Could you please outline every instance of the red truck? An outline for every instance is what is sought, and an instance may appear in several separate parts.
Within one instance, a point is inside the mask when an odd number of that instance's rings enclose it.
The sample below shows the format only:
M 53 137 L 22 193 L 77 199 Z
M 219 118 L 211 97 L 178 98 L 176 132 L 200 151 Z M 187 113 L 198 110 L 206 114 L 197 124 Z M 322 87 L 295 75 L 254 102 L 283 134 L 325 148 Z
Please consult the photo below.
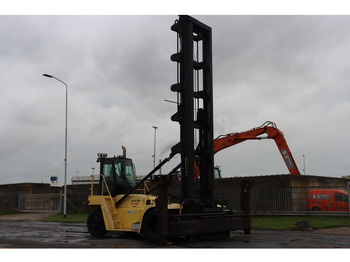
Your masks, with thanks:
M 308 210 L 313 211 L 328 211 L 349 212 L 349 207 L 348 196 L 347 192 L 341 190 L 329 189 L 318 189 L 314 190 L 310 190 L 308 193 L 307 202 L 307 206 Z

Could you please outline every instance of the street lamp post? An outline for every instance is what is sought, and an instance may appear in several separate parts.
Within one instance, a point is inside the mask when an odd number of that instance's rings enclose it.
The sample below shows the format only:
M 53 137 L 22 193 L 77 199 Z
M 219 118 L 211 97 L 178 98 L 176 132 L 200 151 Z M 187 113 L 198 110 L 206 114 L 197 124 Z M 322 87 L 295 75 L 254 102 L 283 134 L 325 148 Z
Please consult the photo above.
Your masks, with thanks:
M 64 214 L 64 218 L 66 217 L 67 199 L 67 158 L 67 124 L 68 106 L 68 87 L 66 83 L 59 79 L 51 75 L 45 74 L 43 74 L 43 76 L 56 79 L 57 80 L 65 85 L 66 89 L 66 103 L 65 122 L 65 157 L 64 162 L 65 162 L 64 181 L 64 208 L 63 212 Z
M 153 163 L 153 168 L 155 168 L 155 164 L 156 152 L 156 131 L 158 127 L 155 126 L 151 126 L 153 127 L 155 132 L 154 133 L 154 148 Z
M 305 176 L 305 155 L 303 155 L 303 172 Z

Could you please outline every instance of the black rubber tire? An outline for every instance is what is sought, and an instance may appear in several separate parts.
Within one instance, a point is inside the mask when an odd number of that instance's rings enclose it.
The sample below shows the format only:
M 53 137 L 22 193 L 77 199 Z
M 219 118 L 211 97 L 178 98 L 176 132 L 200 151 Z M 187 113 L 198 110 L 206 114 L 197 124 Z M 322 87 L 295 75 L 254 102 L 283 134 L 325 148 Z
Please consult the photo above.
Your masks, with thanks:
M 102 211 L 99 209 L 95 210 L 93 210 L 89 215 L 87 221 L 87 226 L 89 233 L 93 236 L 97 237 L 101 237 L 105 235 L 107 231 L 106 230 L 103 217 Z
M 142 228 L 141 233 L 144 238 L 150 241 L 154 241 L 158 239 L 158 218 L 157 213 L 155 209 L 149 209 L 145 214 L 143 218 L 142 224 Z
M 321 211 L 321 208 L 317 207 L 313 207 L 311 211 Z

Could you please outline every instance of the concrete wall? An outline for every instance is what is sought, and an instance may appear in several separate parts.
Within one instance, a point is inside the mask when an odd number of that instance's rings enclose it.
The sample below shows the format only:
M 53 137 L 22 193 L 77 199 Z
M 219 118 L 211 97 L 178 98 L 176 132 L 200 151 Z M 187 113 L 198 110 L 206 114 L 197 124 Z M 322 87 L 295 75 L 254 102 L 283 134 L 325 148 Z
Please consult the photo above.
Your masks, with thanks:
M 277 175 L 261 176 L 241 177 L 216 179 L 215 184 L 216 200 L 227 200 L 227 205 L 233 210 L 240 211 L 240 199 L 241 181 L 247 179 L 251 180 L 253 186 L 251 190 L 251 210 L 259 212 L 271 211 L 294 212 L 307 211 L 307 196 L 308 190 L 316 188 L 326 188 L 346 190 L 348 179 L 316 176 L 292 175 L 286 174 L 288 175 Z M 179 197 L 181 196 L 181 181 L 175 181 L 170 185 L 169 194 Z M 199 194 L 199 186 L 197 182 L 195 186 L 197 194 Z
M 67 205 L 67 211 L 72 211 L 87 212 L 91 209 L 88 205 L 88 197 L 91 193 L 91 186 L 90 184 L 88 185 L 67 185 L 67 198 L 70 202 Z M 98 194 L 98 185 L 94 185 L 94 194 Z
M 294 212 L 307 211 L 307 194 L 310 189 L 334 189 L 347 190 L 347 179 L 329 177 L 296 175 L 273 175 L 271 176 L 265 176 L 243 177 L 223 179 L 221 181 L 217 181 L 216 191 L 224 190 L 226 195 L 230 192 L 228 196 L 230 207 L 235 210 L 240 202 L 236 201 L 235 203 L 230 195 L 234 195 L 237 199 L 240 195 L 232 192 L 238 192 L 241 179 L 251 179 L 253 186 L 251 192 L 251 211 L 283 211 Z
M 314 176 L 278 175 L 271 176 L 257 176 L 247 177 L 225 178 L 215 180 L 216 199 L 221 200 L 227 200 L 228 206 L 234 210 L 240 210 L 240 199 L 241 181 L 244 179 L 250 179 L 253 184 L 251 195 L 251 211 L 306 211 L 306 195 L 308 190 L 314 188 L 333 188 L 346 189 L 348 179 Z M 9 210 L 17 211 L 18 207 L 18 198 L 19 194 L 63 194 L 63 187 L 52 187 L 48 184 L 42 184 L 25 183 L 19 184 L 0 185 L 0 211 Z M 69 201 L 67 207 L 67 211 L 79 211 L 84 212 L 90 209 L 87 202 L 90 192 L 91 184 L 86 185 L 67 185 L 67 197 Z M 169 188 L 169 195 L 180 198 L 181 194 L 181 181 L 173 181 Z M 96 184 L 93 189 L 96 195 L 98 191 L 98 186 Z M 196 191 L 199 192 L 199 186 L 196 182 Z
M 293 211 L 302 211 L 307 210 L 307 195 L 309 190 L 314 189 L 338 189 L 346 191 L 347 189 L 347 182 L 350 180 L 339 178 L 326 177 L 316 176 L 294 176 L 290 175 L 291 181 L 290 185 L 293 190 L 292 191 Z
M 34 183 L 22 183 L 18 184 L 14 184 L 0 185 L 0 211 L 8 211 L 6 210 L 14 211 L 18 211 L 19 195 L 22 194 L 59 194 L 63 188 L 59 187 L 51 187 L 50 184 Z

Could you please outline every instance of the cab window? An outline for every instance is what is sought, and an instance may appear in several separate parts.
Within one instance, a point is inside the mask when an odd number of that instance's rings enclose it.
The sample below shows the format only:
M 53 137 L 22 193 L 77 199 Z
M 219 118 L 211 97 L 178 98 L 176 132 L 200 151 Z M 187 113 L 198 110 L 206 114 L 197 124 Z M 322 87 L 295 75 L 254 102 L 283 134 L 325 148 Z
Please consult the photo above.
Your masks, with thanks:
M 111 164 L 105 164 L 104 163 L 102 172 L 107 182 L 112 181 L 113 181 L 113 176 L 112 169 L 113 165 Z
M 335 193 L 334 198 L 335 196 L 335 201 L 348 202 L 348 196 L 344 194 L 340 193 Z

